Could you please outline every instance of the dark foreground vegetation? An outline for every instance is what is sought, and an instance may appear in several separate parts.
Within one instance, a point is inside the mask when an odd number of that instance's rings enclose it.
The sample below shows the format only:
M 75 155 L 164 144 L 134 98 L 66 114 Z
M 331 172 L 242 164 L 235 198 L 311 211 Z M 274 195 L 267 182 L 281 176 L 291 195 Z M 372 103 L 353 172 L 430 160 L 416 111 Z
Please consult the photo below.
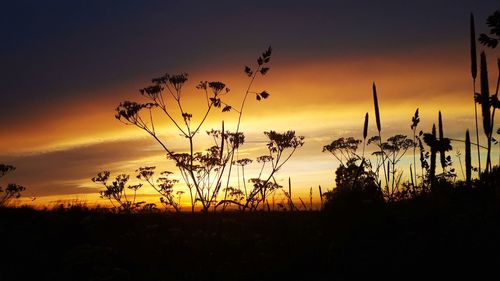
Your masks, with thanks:
M 295 212 L 153 213 L 116 214 L 104 209 L 89 209 L 82 206 L 73 206 L 46 211 L 39 211 L 28 208 L 0 208 L 0 238 L 2 242 L 0 280 L 242 280 L 285 280 L 345 280 L 360 276 L 406 279 L 419 276 L 427 279 L 461 277 L 469 277 L 473 280 L 483 280 L 498 269 L 498 244 L 499 234 L 497 201 L 491 189 L 455 190 L 445 196 L 435 195 L 417 199 L 388 204 L 334 208 L 327 212 Z

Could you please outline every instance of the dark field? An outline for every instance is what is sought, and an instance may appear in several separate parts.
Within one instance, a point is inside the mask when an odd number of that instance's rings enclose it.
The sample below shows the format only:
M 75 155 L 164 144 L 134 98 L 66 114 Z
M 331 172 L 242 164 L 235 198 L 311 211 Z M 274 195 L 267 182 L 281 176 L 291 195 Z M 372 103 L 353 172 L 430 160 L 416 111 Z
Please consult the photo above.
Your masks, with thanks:
M 498 272 L 498 210 L 494 200 L 479 199 L 477 194 L 467 194 L 454 199 L 426 199 L 376 207 L 336 210 L 329 212 L 278 212 L 186 214 L 112 214 L 102 210 L 90 210 L 80 207 L 41 211 L 24 208 L 0 209 L 0 238 L 2 242 L 0 280 L 261 280 L 345 280 L 363 276 L 374 278 L 405 279 L 421 277 L 426 280 L 440 278 L 444 279 L 469 277 L 473 280 L 494 280 L 488 274 Z

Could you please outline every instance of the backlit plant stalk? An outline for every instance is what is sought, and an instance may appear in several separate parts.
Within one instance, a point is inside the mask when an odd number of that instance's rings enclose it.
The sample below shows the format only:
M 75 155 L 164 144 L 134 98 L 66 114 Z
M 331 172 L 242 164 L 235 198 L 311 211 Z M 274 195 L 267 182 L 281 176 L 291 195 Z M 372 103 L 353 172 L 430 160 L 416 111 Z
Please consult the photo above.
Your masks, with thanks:
M 253 183 L 253 188 L 247 195 L 246 202 L 242 203 L 232 200 L 226 199 L 221 201 L 216 204 L 215 208 L 221 205 L 233 204 L 240 207 L 243 212 L 247 210 L 256 211 L 261 203 L 264 209 L 266 205 L 269 212 L 271 209 L 266 198 L 278 189 L 282 187 L 276 181 L 274 176 L 293 155 L 295 153 L 296 149 L 302 147 L 304 143 L 304 136 L 297 136 L 294 131 L 287 131 L 283 133 L 278 133 L 274 131 L 269 131 L 264 133 L 270 142 L 267 143 L 268 155 L 259 157 L 258 159 L 266 158 L 266 162 L 270 162 L 271 168 L 269 175 L 263 179 L 259 178 L 262 174 L 261 172 L 258 178 L 253 178 L 249 180 Z M 288 154 L 284 152 L 288 150 Z
M 442 116 L 441 111 L 439 111 L 438 120 L 439 138 L 440 143 L 443 143 L 444 136 L 443 127 Z M 443 172 L 443 173 L 445 172 L 446 164 L 446 158 L 444 149 L 441 148 L 439 151 L 440 155 L 440 161 Z
M 480 100 L 481 104 L 483 125 L 483 129 L 488 141 L 487 146 L 487 156 L 485 172 L 488 173 L 490 168 L 491 162 L 490 154 L 491 148 L 491 129 L 492 125 L 490 111 L 490 104 L 489 89 L 488 74 L 486 56 L 483 51 L 480 56 L 480 77 L 481 91 Z
M 117 107 L 116 119 L 128 125 L 134 125 L 145 131 L 161 145 L 170 159 L 174 160 L 181 173 L 182 178 L 190 190 L 193 212 L 195 203 L 200 202 L 203 211 L 207 211 L 216 205 L 217 196 L 222 185 L 223 174 L 230 177 L 230 172 L 226 175 L 224 171 L 227 166 L 232 166 L 232 161 L 235 152 L 244 141 L 244 135 L 239 130 L 243 107 L 257 72 L 265 75 L 270 68 L 263 66 L 270 60 L 271 48 L 269 47 L 257 61 L 259 65 L 255 74 L 249 67 L 245 67 L 245 73 L 252 78 L 239 111 L 237 134 L 223 131 L 213 130 L 207 133 L 214 137 L 215 145 L 203 152 L 194 152 L 194 140 L 208 116 L 215 108 L 220 108 L 224 112 L 231 111 L 232 107 L 224 103 L 220 98 L 230 91 L 224 83 L 216 81 L 210 82 L 202 80 L 196 88 L 204 92 L 208 104 L 199 124 L 192 124 L 192 115 L 184 110 L 182 101 L 183 93 L 183 86 L 188 79 L 187 74 L 173 75 L 166 74 L 152 80 L 153 85 L 140 90 L 141 95 L 149 99 L 150 103 L 139 103 L 127 101 L 123 102 Z M 155 108 L 159 108 L 180 132 L 183 137 L 188 141 L 188 153 L 174 153 L 165 141 L 161 140 L 155 129 L 152 111 Z M 256 93 L 258 100 L 267 98 L 269 94 L 265 92 Z M 173 107 L 177 107 L 180 117 L 178 122 L 172 112 Z M 167 97 L 172 102 L 167 109 Z M 145 111 L 150 114 L 146 116 L 140 113 Z
M 488 140 L 490 144 L 488 148 L 488 155 L 490 155 L 491 151 L 491 144 L 493 140 L 492 137 L 494 131 L 495 119 L 495 113 L 496 109 L 500 107 L 500 100 L 499 102 L 498 97 L 500 82 L 500 59 L 497 59 L 498 74 L 495 94 L 492 96 L 491 101 L 492 102 L 491 107 L 492 107 L 491 120 L 490 134 Z M 490 161 L 490 170 L 491 168 L 491 159 Z
M 419 114 L 419 109 L 417 108 L 413 117 L 412 118 L 412 123 L 411 128 L 413 132 L 413 158 L 414 164 L 413 162 L 414 173 L 413 173 L 415 178 L 413 182 L 413 178 L 412 176 L 413 188 L 415 188 L 415 184 L 417 184 L 417 180 L 416 161 L 416 149 L 417 145 L 416 136 L 416 130 L 418 125 L 420 121 Z
M 245 66 L 245 73 L 250 77 L 250 81 L 245 92 L 243 99 L 240 105 L 238 119 L 236 127 L 236 135 L 240 132 L 241 119 L 242 119 L 244 107 L 249 94 L 252 93 L 251 90 L 254 81 L 255 81 L 257 74 L 265 75 L 268 71 L 270 67 L 264 67 L 270 60 L 272 52 L 271 46 L 269 46 L 267 50 L 257 59 L 257 69 L 254 71 L 247 66 Z M 229 187 L 230 179 L 232 171 L 232 167 L 234 158 L 234 151 L 232 151 L 231 156 L 229 163 L 228 173 L 226 185 L 226 190 L 224 194 L 224 201 L 228 200 L 227 199 L 227 188 Z M 270 95 L 264 91 L 259 94 L 255 93 L 258 100 L 265 99 Z M 227 204 L 224 203 L 223 210 L 226 208 Z
M 476 43 L 475 30 L 474 17 L 471 12 L 470 19 L 470 44 L 471 66 L 471 74 L 473 81 L 473 89 L 474 107 L 475 119 L 476 141 L 477 147 L 478 167 L 478 171 L 479 177 L 481 174 L 481 165 L 480 148 L 478 122 L 477 107 L 476 98 L 475 100 L 476 92 L 477 65 Z
M 386 171 L 385 162 L 385 155 L 384 151 L 382 147 L 381 128 L 380 114 L 377 94 L 375 82 L 374 81 L 372 86 L 373 94 L 374 106 L 377 129 L 379 137 L 379 143 L 381 151 L 381 158 L 382 163 L 381 165 L 383 168 L 384 173 L 384 177 L 386 184 L 386 189 L 390 188 L 389 187 L 389 185 L 388 172 Z
M 435 144 L 430 146 L 431 150 L 430 162 L 429 181 L 430 179 L 431 188 L 434 188 L 435 186 L 435 181 L 436 161 L 436 157 L 437 151 L 436 146 Z M 432 131 L 433 140 L 436 141 L 436 128 L 435 124 L 433 124 Z
M 471 176 L 472 172 L 471 153 L 471 144 L 469 130 L 466 131 L 465 144 L 465 157 L 466 177 L 466 183 L 468 187 L 471 187 Z
M 362 157 L 364 161 L 365 148 L 366 146 L 366 141 L 368 130 L 368 126 L 369 116 L 368 111 L 365 115 L 365 118 L 363 130 L 363 146 Z

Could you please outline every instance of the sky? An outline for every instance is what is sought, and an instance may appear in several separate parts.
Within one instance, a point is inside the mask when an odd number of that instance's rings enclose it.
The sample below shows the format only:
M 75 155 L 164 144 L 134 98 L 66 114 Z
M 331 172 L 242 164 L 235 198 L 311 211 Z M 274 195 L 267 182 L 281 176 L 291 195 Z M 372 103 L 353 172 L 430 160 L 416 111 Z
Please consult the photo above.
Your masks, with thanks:
M 420 109 L 422 122 L 419 129 L 428 132 L 437 120 L 438 111 L 442 110 L 446 136 L 462 139 L 467 128 L 473 129 L 472 83 L 469 63 L 469 16 L 471 12 L 476 16 L 476 33 L 486 32 L 486 17 L 500 8 L 498 1 L 461 1 L 117 1 L 4 1 L 0 10 L 0 98 L 0 163 L 16 165 L 17 170 L 0 180 L 0 186 L 12 181 L 26 186 L 25 199 L 46 206 L 65 199 L 105 204 L 97 192 L 103 188 L 89 180 L 103 169 L 113 173 L 133 173 L 138 167 L 153 165 L 176 172 L 175 167 L 166 157 L 160 146 L 139 129 L 123 125 L 114 118 L 116 106 L 123 100 L 143 101 L 137 91 L 150 84 L 151 78 L 167 73 L 188 72 L 190 79 L 185 87 L 186 106 L 198 121 L 204 101 L 195 88 L 200 80 L 223 81 L 231 90 L 226 102 L 235 105 L 241 101 L 249 81 L 242 70 L 245 65 L 254 66 L 257 58 L 270 44 L 273 48 L 269 74 L 257 79 L 252 88 L 255 92 L 265 90 L 271 95 L 265 102 L 250 99 L 246 106 L 241 128 L 250 142 L 240 149 L 238 157 L 254 158 L 265 152 L 264 131 L 294 130 L 305 138 L 305 144 L 277 175 L 277 180 L 284 185 L 290 176 L 297 195 L 306 198 L 311 187 L 334 188 L 334 170 L 340 165 L 332 156 L 322 152 L 322 147 L 337 138 L 351 136 L 361 138 L 363 119 L 366 112 L 373 116 L 371 85 L 377 83 L 384 137 L 396 134 L 411 135 L 410 120 L 416 108 Z M 163 136 L 174 149 L 186 150 L 185 143 L 173 126 L 157 114 Z M 237 113 L 212 114 L 203 129 L 219 128 L 222 119 L 234 131 Z M 209 138 L 200 135 L 196 148 L 202 151 L 209 143 Z M 500 55 L 499 50 L 486 49 L 490 64 Z M 146 188 L 140 193 L 154 201 L 159 197 Z M 495 85 L 497 72 L 490 66 L 490 85 Z M 250 176 L 258 172 L 259 166 L 253 163 L 246 172 Z M 451 153 L 457 163 L 456 153 L 461 147 L 458 142 Z M 370 120 L 370 135 L 374 135 L 377 127 Z

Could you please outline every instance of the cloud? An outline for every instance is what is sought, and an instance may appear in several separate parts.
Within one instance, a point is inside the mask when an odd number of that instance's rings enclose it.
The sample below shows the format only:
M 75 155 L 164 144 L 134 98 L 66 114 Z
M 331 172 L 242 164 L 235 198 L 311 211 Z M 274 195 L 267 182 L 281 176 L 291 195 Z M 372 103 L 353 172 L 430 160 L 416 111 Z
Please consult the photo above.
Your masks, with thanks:
M 17 170 L 6 176 L 1 182 L 15 182 L 26 186 L 29 194 L 33 194 L 36 196 L 70 194 L 96 192 L 97 185 L 93 184 L 90 179 L 102 170 L 110 170 L 116 173 L 127 172 L 134 172 L 117 170 L 125 163 L 131 160 L 135 160 L 152 156 L 162 156 L 162 151 L 153 149 L 147 149 L 151 144 L 151 140 L 139 139 L 136 140 L 118 141 L 100 143 L 89 145 L 85 145 L 67 150 L 55 151 L 22 156 L 2 156 L 2 161 L 16 166 Z
M 470 11 L 475 11 L 478 19 L 484 18 L 497 7 L 496 1 L 462 1 L 420 1 L 412 3 L 397 1 L 384 5 L 370 1 L 357 2 L 343 1 L 314 1 L 306 5 L 301 1 L 281 1 L 270 3 L 266 1 L 209 3 L 205 1 L 195 1 L 174 3 L 161 1 L 138 2 L 134 1 L 107 2 L 97 1 L 53 1 L 46 3 L 35 1 L 6 3 L 2 10 L 2 25 L 3 43 L 0 50 L 3 101 L 11 105 L 0 113 L 0 119 L 43 108 L 66 98 L 77 99 L 84 97 L 102 98 L 102 88 L 115 88 L 125 82 L 149 79 L 152 73 L 161 73 L 166 70 L 177 72 L 224 63 L 244 54 L 252 54 L 271 44 L 282 54 L 294 58 L 352 57 L 363 55 L 404 53 L 408 51 L 436 46 L 458 47 L 466 34 L 466 22 Z

